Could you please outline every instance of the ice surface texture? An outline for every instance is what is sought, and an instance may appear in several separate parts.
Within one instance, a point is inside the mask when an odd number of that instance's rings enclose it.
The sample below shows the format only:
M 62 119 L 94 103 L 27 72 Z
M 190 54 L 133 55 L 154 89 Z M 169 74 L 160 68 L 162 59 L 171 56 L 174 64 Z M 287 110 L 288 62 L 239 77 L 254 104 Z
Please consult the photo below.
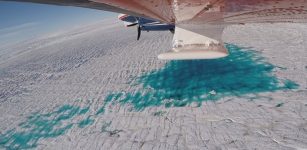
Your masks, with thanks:
M 254 51 L 245 49 L 231 44 L 226 45 L 232 55 L 223 59 L 211 60 L 175 61 L 170 61 L 163 68 L 146 73 L 137 78 L 131 83 L 143 85 L 143 89 L 130 93 L 126 92 L 112 93 L 106 97 L 103 106 L 94 115 L 99 115 L 105 112 L 106 106 L 118 103 L 123 105 L 128 104 L 132 104 L 132 111 L 141 111 L 148 107 L 159 106 L 163 105 L 166 107 L 182 107 L 196 102 L 199 107 L 203 101 L 215 101 L 227 96 L 235 96 L 252 95 L 262 92 L 273 92 L 279 90 L 286 90 L 299 88 L 297 84 L 291 81 L 278 79 L 273 73 L 275 66 L 269 63 L 258 53 Z M 0 147 L 8 149 L 18 149 L 33 148 L 37 146 L 40 139 L 57 137 L 64 134 L 70 129 L 75 126 L 81 128 L 93 124 L 95 120 L 91 116 L 87 114 L 90 106 L 82 108 L 78 106 L 64 105 L 49 113 L 36 113 L 28 117 L 26 121 L 20 124 L 18 127 L 0 135 Z M 74 123 L 74 119 L 79 116 L 84 116 L 82 120 Z

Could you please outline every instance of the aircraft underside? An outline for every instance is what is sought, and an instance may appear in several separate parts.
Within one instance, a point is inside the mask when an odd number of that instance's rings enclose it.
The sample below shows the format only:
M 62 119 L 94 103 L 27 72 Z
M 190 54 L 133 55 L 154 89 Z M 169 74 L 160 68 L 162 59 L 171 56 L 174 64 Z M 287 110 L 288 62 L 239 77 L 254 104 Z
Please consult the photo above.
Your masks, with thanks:
M 43 3 L 59 5 L 83 7 L 117 12 L 127 14 L 129 15 L 159 22 L 161 26 L 140 26 L 140 22 L 138 28 L 138 40 L 140 37 L 140 32 L 143 30 L 147 31 L 152 30 L 169 30 L 174 33 L 173 46 L 172 51 L 159 55 L 159 59 L 211 59 L 223 57 L 228 55 L 227 49 L 223 45 L 221 38 L 224 28 L 229 25 L 236 24 L 257 23 L 279 23 L 283 22 L 292 23 L 307 23 L 307 0 L 218 0 L 153 0 L 149 1 L 131 0 L 23 0 L 23 2 L 28 2 Z M 22 0 L 14 0 L 18 1 Z

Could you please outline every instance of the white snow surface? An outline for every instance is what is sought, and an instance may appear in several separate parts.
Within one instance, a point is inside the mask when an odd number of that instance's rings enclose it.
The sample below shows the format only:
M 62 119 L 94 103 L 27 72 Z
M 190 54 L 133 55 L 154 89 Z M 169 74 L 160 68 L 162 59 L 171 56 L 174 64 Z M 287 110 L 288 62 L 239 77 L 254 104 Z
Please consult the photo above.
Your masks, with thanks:
M 162 106 L 158 107 L 149 107 L 142 111 L 129 111 L 128 106 L 120 105 L 110 108 L 111 110 L 94 118 L 94 123 L 83 128 L 73 127 L 64 134 L 54 138 L 45 138 L 38 141 L 37 149 L 148 149 L 261 149 L 307 149 L 307 26 L 302 24 L 249 24 L 230 26 L 225 29 L 223 37 L 224 41 L 257 50 L 273 64 L 288 69 L 275 71 L 277 77 L 289 79 L 299 84 L 299 88 L 295 90 L 284 90 L 271 93 L 263 93 L 261 98 L 252 101 L 236 97 L 226 98 L 213 102 L 204 102 L 201 107 L 186 106 L 166 108 Z M 0 133 L 4 133 L 13 128 L 17 128 L 20 123 L 25 121 L 30 114 L 37 112 L 50 112 L 56 107 L 66 104 L 81 106 L 91 105 L 89 112 L 94 114 L 104 102 L 105 98 L 109 92 L 123 90 L 132 91 L 136 88 L 126 82 L 131 78 L 146 72 L 163 67 L 167 61 L 158 60 L 157 55 L 171 49 L 172 34 L 168 32 L 143 32 L 140 42 L 136 40 L 136 28 L 125 28 L 120 21 L 110 20 L 105 22 L 20 44 L 0 51 Z M 114 136 L 100 130 L 106 122 L 112 122 L 108 129 L 122 131 Z M 158 116 L 152 114 L 159 111 L 166 113 Z M 278 103 L 283 103 L 283 107 L 275 107 Z

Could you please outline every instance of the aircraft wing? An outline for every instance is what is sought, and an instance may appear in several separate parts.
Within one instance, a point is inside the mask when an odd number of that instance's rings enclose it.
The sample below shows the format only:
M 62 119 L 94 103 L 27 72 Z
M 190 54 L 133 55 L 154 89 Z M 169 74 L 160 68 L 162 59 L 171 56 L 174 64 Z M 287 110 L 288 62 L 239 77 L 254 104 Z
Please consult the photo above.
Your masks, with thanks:
M 126 14 L 129 14 L 134 16 L 147 17 L 142 14 L 137 14 L 137 13 L 133 11 L 129 11 L 125 9 L 122 9 L 122 8 L 110 5 L 104 3 L 87 0 L 0 0 L 0 1 L 15 2 L 26 2 L 42 4 L 46 4 L 64 6 L 69 6 L 87 8 L 101 10 L 109 11 L 114 12 Z
M 307 0 L 0 0 L 1 1 L 11 1 L 28 2 L 49 4 L 90 8 L 129 14 L 134 16 L 147 17 L 167 23 L 180 23 L 219 24 L 223 23 L 227 24 L 250 23 L 262 23 L 269 22 L 267 23 L 280 22 L 307 22 Z
M 281 22 L 300 23 L 307 23 L 307 0 L 17 0 L 15 1 L 42 3 L 73 6 L 91 8 L 123 13 L 135 16 L 146 17 L 166 23 L 175 24 L 176 26 L 173 42 L 173 46 L 172 53 L 166 53 L 159 56 L 162 59 L 207 59 L 223 57 L 228 55 L 228 51 L 224 48 L 221 37 L 224 27 L 230 24 L 261 23 L 277 23 Z
M 103 3 L 144 15 L 154 19 L 169 23 L 190 23 L 209 24 L 207 23 L 216 24 L 223 24 L 221 23 L 229 24 L 244 23 L 283 22 L 306 22 L 307 10 L 307 0 L 92 0 L 98 3 Z

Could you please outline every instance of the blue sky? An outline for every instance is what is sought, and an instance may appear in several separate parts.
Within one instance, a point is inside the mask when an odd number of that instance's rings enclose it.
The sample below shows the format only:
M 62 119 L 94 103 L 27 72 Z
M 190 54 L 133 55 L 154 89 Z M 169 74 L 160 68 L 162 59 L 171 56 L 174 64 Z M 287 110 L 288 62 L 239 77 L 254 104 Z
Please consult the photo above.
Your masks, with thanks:
M 0 1 L 0 48 L 6 46 L 10 45 L 29 39 L 37 37 L 54 32 L 65 30 L 76 27 L 101 21 L 107 18 L 116 17 L 116 14 L 114 13 L 98 10 L 82 8 L 63 6 L 58 6 L 39 4 L 28 3 L 12 2 L 4 2 Z

